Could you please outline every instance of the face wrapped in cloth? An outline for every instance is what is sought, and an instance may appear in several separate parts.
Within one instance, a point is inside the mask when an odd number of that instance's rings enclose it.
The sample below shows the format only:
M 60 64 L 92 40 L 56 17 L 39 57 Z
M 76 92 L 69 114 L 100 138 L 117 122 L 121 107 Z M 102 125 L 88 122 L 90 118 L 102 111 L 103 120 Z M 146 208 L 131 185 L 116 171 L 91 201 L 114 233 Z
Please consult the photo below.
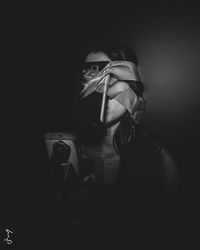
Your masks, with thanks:
M 82 106 L 86 111 L 88 119 L 92 119 L 94 121 L 99 121 L 100 113 L 102 109 L 103 101 L 103 95 L 106 96 L 106 100 L 114 99 L 126 108 L 135 122 L 136 124 L 138 121 L 138 116 L 144 108 L 144 100 L 142 97 L 144 86 L 140 80 L 136 64 L 132 62 L 126 61 L 100 61 L 96 62 L 86 62 L 84 66 L 82 78 L 82 90 L 80 91 L 79 100 L 81 100 Z

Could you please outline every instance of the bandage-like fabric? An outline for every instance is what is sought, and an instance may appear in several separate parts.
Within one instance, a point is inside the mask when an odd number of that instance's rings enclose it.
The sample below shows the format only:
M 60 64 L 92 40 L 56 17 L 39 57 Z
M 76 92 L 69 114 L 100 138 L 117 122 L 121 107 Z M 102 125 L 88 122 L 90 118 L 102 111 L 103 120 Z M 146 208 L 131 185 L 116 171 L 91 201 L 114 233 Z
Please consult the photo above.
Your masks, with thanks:
M 143 90 L 141 92 L 141 82 L 138 73 L 136 64 L 132 62 L 124 61 L 113 61 L 106 64 L 107 65 L 100 71 L 93 72 L 95 67 L 91 67 L 91 73 L 88 69 L 86 73 L 83 77 L 83 79 L 85 75 L 85 79 L 91 79 L 83 83 L 84 87 L 79 96 L 83 99 L 90 95 L 94 92 L 98 92 L 103 93 L 103 89 L 105 77 L 109 74 L 116 80 L 114 83 L 110 82 L 108 88 L 107 96 L 113 98 L 125 107 L 133 117 L 134 113 L 142 108 L 140 106 L 142 98 L 141 97 Z M 122 88 L 124 89 L 122 91 L 119 87 L 117 92 L 112 91 L 119 82 L 124 82 L 128 84 Z M 86 77 L 90 74 L 90 78 Z M 140 100 L 138 103 L 138 98 Z
M 80 95 L 84 98 L 91 94 L 92 93 L 97 89 L 100 84 L 103 84 L 103 81 L 106 75 L 110 74 L 113 78 L 114 77 L 120 81 L 125 81 L 129 80 L 134 81 L 140 81 L 139 76 L 137 72 L 137 67 L 134 63 L 126 61 L 113 61 L 109 63 L 101 70 L 102 71 L 96 73 L 93 78 L 83 85 L 85 85 L 85 86 L 83 90 L 81 91 Z

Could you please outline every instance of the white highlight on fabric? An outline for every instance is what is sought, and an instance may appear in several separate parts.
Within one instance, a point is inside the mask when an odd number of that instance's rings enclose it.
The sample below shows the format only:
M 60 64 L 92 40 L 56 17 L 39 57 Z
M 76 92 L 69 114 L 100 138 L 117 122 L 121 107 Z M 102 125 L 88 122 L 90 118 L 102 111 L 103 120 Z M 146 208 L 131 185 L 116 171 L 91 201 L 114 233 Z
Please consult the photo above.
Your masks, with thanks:
M 104 79 L 106 75 L 110 74 L 116 78 L 120 81 L 129 80 L 138 81 L 140 80 L 139 75 L 137 70 L 137 66 L 135 63 L 126 61 L 113 61 L 107 64 L 103 70 L 102 71 L 98 73 L 95 77 L 86 83 L 84 83 L 84 87 L 80 94 L 82 97 L 83 98 L 87 97 L 89 95 L 95 91 L 96 91 L 97 87 L 104 82 L 103 79 Z

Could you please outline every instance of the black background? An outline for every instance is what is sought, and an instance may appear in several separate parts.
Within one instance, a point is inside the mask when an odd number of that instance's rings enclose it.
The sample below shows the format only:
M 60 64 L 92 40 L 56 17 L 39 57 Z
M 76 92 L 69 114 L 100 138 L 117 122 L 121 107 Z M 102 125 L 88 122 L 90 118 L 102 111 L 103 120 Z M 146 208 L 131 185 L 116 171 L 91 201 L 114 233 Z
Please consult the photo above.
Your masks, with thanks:
M 3 230 L 9 228 L 15 232 L 16 244 L 20 248 L 22 243 L 29 247 L 33 244 L 46 246 L 49 240 L 49 219 L 46 212 L 49 194 L 48 171 L 43 154 L 44 146 L 42 138 L 43 132 L 47 129 L 63 129 L 66 124 L 71 128 L 70 121 L 74 114 L 73 110 L 74 78 L 76 63 L 79 57 L 79 49 L 84 43 L 93 38 L 99 38 L 105 40 L 109 38 L 126 43 L 133 47 L 139 59 L 141 76 L 146 88 L 145 95 L 147 102 L 147 108 L 142 121 L 143 126 L 163 145 L 171 152 L 177 161 L 182 181 L 182 200 L 181 222 L 189 236 L 188 221 L 194 234 L 198 202 L 199 162 L 200 84 L 200 20 L 197 4 L 178 2 L 147 3 L 143 2 L 137 3 L 104 3 L 99 1 L 90 3 L 79 3 L 60 5 L 49 4 L 34 6 L 13 6 L 8 8 L 4 20 L 4 50 L 3 66 L 2 70 L 5 76 L 3 81 L 2 116 L 2 178 Z M 63 65 L 66 70 L 64 75 L 61 74 Z

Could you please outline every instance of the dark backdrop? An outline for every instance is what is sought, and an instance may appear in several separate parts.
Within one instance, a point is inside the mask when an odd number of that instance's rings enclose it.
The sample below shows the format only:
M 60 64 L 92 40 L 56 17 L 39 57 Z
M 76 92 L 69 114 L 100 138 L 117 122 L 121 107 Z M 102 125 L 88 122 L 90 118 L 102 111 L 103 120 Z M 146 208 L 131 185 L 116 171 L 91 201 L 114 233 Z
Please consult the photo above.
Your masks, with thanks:
M 13 50 L 19 52 L 17 56 L 11 53 L 7 58 L 10 64 L 7 76 L 11 75 L 13 80 L 7 80 L 8 96 L 6 104 L 10 111 L 5 111 L 5 125 L 7 133 L 3 133 L 6 142 L 5 167 L 5 186 L 7 191 L 4 195 L 5 200 L 4 204 L 6 213 L 4 226 L 16 227 L 16 231 L 22 219 L 26 221 L 29 230 L 38 235 L 38 242 L 42 242 L 43 233 L 48 231 L 48 223 L 43 223 L 46 209 L 45 203 L 48 199 L 48 170 L 45 164 L 44 153 L 43 132 L 47 130 L 65 130 L 73 128 L 72 120 L 74 114 L 72 97 L 75 92 L 77 80 L 76 69 L 79 58 L 80 47 L 89 40 L 94 38 L 106 40 L 108 38 L 127 43 L 135 50 L 139 60 L 141 76 L 146 88 L 145 95 L 147 102 L 147 107 L 142 122 L 146 130 L 171 152 L 176 159 L 181 176 L 184 213 L 182 221 L 194 222 L 198 203 L 199 161 L 200 91 L 200 19 L 197 5 L 191 3 L 147 3 L 142 2 L 127 4 L 122 2 L 110 4 L 101 2 L 95 3 L 75 3 L 74 5 L 56 6 L 52 4 L 28 7 L 24 19 L 17 13 L 20 23 L 16 24 L 16 18 L 10 19 L 12 30 L 7 29 L 7 34 L 13 32 L 11 41 Z M 17 68 L 18 75 L 10 72 L 10 68 Z M 11 145 L 8 136 L 13 139 L 15 143 Z M 20 231 L 23 240 L 24 228 Z M 21 63 L 22 50 L 25 55 Z M 19 87 L 23 79 L 23 88 Z M 26 230 L 27 238 L 30 231 Z

